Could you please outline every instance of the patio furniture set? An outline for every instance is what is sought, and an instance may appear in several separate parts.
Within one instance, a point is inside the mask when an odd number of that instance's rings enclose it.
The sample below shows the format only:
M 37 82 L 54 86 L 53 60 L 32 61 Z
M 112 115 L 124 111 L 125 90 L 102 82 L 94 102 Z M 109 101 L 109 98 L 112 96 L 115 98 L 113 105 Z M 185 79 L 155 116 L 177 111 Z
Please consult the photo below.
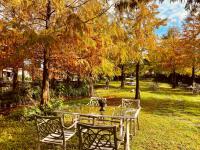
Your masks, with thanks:
M 59 111 L 56 112 L 58 116 L 36 116 L 36 121 L 38 133 L 38 138 L 40 143 L 53 144 L 54 145 L 61 145 L 63 149 L 72 149 L 65 145 L 72 139 L 75 135 L 78 138 L 76 146 L 78 150 L 117 150 L 119 149 L 130 150 L 130 140 L 136 133 L 137 129 L 139 129 L 139 114 L 141 109 L 140 104 L 140 100 L 127 99 L 123 99 L 120 106 L 116 107 L 112 110 L 112 114 L 103 108 L 106 106 L 106 99 L 97 97 L 91 97 L 90 102 L 83 108 L 87 108 L 87 112 L 82 111 L 82 108 L 79 109 L 79 112 L 75 112 Z M 70 119 L 70 124 L 67 128 L 64 124 L 66 118 Z M 39 149 L 40 145 L 39 143 Z

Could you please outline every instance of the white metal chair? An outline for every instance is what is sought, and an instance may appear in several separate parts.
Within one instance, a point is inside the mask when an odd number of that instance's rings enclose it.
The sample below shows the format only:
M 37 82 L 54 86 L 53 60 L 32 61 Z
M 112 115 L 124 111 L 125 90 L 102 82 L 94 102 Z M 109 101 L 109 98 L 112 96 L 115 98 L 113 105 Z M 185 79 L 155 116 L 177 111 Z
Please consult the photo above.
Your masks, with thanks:
M 86 124 L 80 123 L 77 124 L 78 129 L 79 143 L 79 150 L 118 150 L 122 141 L 117 138 L 117 131 L 116 126 L 98 126 Z
M 76 124 L 77 123 L 75 123 L 69 127 L 68 128 L 64 127 L 63 122 L 61 118 L 62 117 L 46 116 L 35 116 L 36 124 L 37 125 L 38 137 L 39 142 L 40 142 L 44 143 L 49 144 L 61 145 L 63 149 L 64 150 L 66 149 L 66 141 L 70 140 L 75 134 L 75 129 L 73 129 Z M 40 147 L 40 143 L 39 144 L 39 149 Z
M 130 124 L 131 128 L 132 131 L 132 124 L 134 124 L 133 128 L 134 132 L 134 135 L 136 135 L 136 131 L 138 128 L 138 130 L 140 129 L 139 120 L 139 114 L 141 109 L 140 100 L 141 99 L 124 99 L 123 97 L 121 105 L 118 107 L 122 107 L 120 108 L 125 109 L 124 114 L 124 115 L 128 116 L 126 115 L 134 116 L 134 119 L 132 119 Z

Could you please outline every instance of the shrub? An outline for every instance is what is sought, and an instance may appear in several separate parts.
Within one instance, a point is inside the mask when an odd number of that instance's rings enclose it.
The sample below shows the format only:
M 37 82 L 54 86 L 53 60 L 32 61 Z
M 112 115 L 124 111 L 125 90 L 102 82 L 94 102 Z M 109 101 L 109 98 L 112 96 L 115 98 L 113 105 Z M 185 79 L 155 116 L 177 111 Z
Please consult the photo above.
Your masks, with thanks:
M 56 99 L 51 99 L 48 104 L 48 105 L 42 108 L 41 108 L 44 115 L 57 115 L 53 112 L 56 110 L 58 110 L 62 109 L 64 104 L 62 99 L 60 99 L 54 98 Z
M 8 115 L 8 118 L 13 120 L 20 121 L 24 120 L 25 116 L 24 114 L 25 114 L 24 108 L 19 108 L 15 110 Z
M 55 88 L 55 93 L 54 97 L 55 95 L 60 96 L 88 96 L 88 86 L 86 82 L 81 82 L 79 86 L 75 85 L 77 84 L 72 82 L 71 84 L 67 84 L 67 85 L 63 83 L 59 83 Z
M 35 106 L 31 106 L 27 107 L 28 106 L 24 107 L 18 108 L 11 112 L 8 116 L 8 118 L 14 120 L 18 121 L 29 120 L 33 120 L 34 117 L 37 113 L 38 115 L 42 114 L 41 109 L 40 111 L 39 107 Z
M 41 95 L 41 90 L 40 86 L 33 86 L 32 89 L 32 93 L 31 91 L 32 95 L 32 98 L 36 100 L 39 100 Z

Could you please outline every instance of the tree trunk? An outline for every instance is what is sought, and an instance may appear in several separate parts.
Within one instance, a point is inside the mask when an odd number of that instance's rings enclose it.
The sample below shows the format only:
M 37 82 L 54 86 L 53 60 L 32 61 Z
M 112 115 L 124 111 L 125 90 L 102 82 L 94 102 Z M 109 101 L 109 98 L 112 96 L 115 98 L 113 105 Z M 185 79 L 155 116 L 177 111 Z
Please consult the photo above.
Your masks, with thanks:
M 22 70 L 22 84 L 24 84 L 25 80 L 25 70 L 24 65 L 23 63 Z
M 94 87 L 93 78 L 91 77 L 89 77 L 89 95 L 90 97 L 94 96 Z
M 43 60 L 44 58 L 43 69 L 43 75 L 42 88 L 42 92 L 41 105 L 46 105 L 48 103 L 49 99 L 49 49 L 47 48 L 45 48 L 44 52 L 44 56 Z
M 176 88 L 177 83 L 176 82 L 176 70 L 174 68 L 172 76 L 172 87 L 173 89 Z
M 195 79 L 195 67 L 193 65 L 192 70 L 192 75 L 191 79 L 192 77 L 191 84 L 192 85 L 194 85 Z
M 45 48 L 43 50 L 43 75 L 42 88 L 41 105 L 42 106 L 46 105 L 48 103 L 49 99 L 49 65 L 50 53 L 50 49 L 47 44 L 45 44 Z M 46 31 L 49 27 L 49 25 L 51 14 L 52 14 L 51 11 L 51 2 L 52 1 L 48 0 L 46 7 L 46 20 L 45 18 L 46 24 Z
M 154 77 L 155 83 L 158 83 L 158 73 L 156 71 Z
M 0 79 L 3 78 L 3 69 L 0 69 Z
M 82 76 L 78 75 L 77 83 L 77 87 L 81 87 L 81 77 Z
M 0 81 L 3 81 L 3 69 L 0 68 Z M 3 88 L 0 84 L 0 93 L 4 92 L 3 91 Z M 0 100 L 0 104 L 1 106 L 1 102 Z
M 13 68 L 13 91 L 15 91 L 17 89 L 18 85 L 18 68 Z
M 110 79 L 108 75 L 106 78 L 106 89 L 110 89 L 109 88 Z
M 124 82 L 125 75 L 124 72 L 124 65 L 122 63 L 121 68 L 121 88 L 124 88 L 125 83 Z
M 140 94 L 139 81 L 139 76 L 140 68 L 140 64 L 139 61 L 136 65 L 136 86 L 135 95 L 135 99 L 140 99 Z
M 31 70 L 32 82 L 36 81 L 35 80 L 35 70 L 34 65 L 31 66 Z

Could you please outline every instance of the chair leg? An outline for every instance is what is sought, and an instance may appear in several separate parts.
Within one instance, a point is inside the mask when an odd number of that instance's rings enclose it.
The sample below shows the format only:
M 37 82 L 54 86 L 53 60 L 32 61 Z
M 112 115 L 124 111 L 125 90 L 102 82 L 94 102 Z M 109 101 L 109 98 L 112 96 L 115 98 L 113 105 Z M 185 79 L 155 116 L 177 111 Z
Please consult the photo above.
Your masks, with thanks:
M 136 127 L 137 125 L 136 120 L 134 120 L 134 136 L 136 136 Z
M 41 143 L 39 143 L 41 142 L 37 143 L 37 150 L 40 150 L 41 148 Z
M 66 150 L 66 143 L 64 143 L 63 146 L 63 150 Z
M 139 115 L 137 118 L 137 124 L 138 130 L 140 130 L 139 119 Z
M 124 150 L 126 150 L 127 149 L 126 144 L 127 139 L 126 138 L 126 134 L 125 132 L 124 143 Z

